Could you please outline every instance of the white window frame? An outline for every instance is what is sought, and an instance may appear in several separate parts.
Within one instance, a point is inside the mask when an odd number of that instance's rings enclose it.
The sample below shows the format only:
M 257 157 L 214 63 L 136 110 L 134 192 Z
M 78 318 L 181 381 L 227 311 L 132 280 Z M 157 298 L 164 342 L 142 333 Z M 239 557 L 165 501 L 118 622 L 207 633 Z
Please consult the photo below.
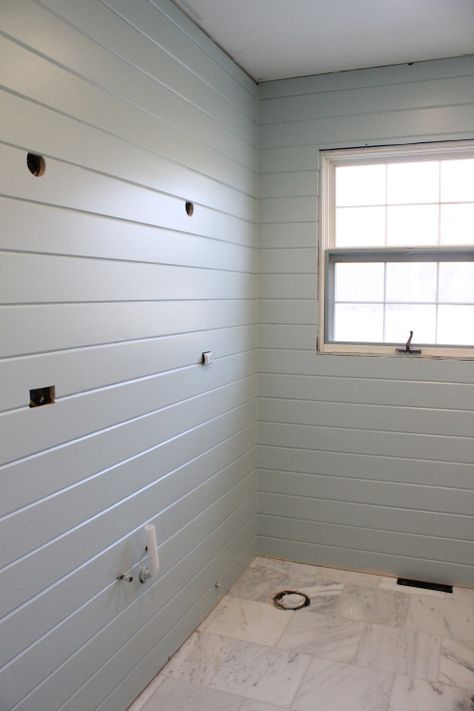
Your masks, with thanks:
M 412 345 L 422 349 L 422 354 L 398 353 L 395 348 L 405 345 L 401 344 L 342 342 L 332 341 L 327 338 L 331 318 L 330 281 L 330 263 L 342 261 L 452 261 L 474 260 L 474 246 L 450 246 L 386 248 L 335 248 L 335 167 L 341 165 L 359 165 L 392 162 L 407 162 L 438 159 L 474 158 L 474 141 L 460 141 L 438 143 L 399 145 L 383 147 L 367 147 L 320 151 L 320 203 L 318 269 L 318 319 L 317 352 L 338 354 L 371 355 L 382 355 L 402 357 L 428 357 L 474 359 L 474 346 L 442 346 L 417 344 L 415 334 Z

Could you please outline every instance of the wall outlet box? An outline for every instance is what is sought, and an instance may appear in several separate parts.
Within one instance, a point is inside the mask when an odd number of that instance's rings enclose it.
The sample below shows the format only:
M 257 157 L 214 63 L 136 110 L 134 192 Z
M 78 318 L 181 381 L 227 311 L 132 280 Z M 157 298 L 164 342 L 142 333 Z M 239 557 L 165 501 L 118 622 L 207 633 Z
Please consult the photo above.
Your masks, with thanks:
M 212 351 L 205 351 L 203 352 L 202 353 L 202 363 L 203 365 L 207 365 L 211 363 L 214 359 L 214 355 Z

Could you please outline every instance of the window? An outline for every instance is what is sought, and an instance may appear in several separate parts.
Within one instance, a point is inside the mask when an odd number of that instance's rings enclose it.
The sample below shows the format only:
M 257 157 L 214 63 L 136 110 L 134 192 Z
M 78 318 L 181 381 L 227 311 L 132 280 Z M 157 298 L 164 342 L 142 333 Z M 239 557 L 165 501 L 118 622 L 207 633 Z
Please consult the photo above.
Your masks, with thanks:
M 395 353 L 399 350 L 408 355 L 420 350 L 427 355 L 474 357 L 474 142 L 411 145 L 402 147 L 353 149 L 322 152 L 321 168 L 320 309 L 319 350 L 324 352 Z M 414 335 L 407 346 L 411 331 Z

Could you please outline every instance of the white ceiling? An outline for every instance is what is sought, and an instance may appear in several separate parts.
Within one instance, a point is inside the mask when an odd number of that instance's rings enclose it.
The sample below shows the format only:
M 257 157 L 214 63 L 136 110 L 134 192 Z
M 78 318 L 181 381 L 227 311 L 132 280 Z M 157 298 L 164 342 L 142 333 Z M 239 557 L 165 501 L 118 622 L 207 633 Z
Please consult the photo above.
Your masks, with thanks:
M 240 65 L 250 76 L 259 81 L 360 68 L 379 66 L 464 55 L 474 53 L 474 0 L 175 0 L 176 4 Z

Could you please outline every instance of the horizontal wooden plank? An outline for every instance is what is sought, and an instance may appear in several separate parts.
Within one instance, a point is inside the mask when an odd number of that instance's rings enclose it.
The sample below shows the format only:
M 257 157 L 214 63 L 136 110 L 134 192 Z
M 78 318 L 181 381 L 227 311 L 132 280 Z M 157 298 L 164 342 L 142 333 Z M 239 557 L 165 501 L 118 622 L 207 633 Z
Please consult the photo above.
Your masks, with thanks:
M 260 418 L 268 422 L 310 425 L 318 425 L 330 427 L 353 428 L 364 430 L 434 435 L 470 438 L 474 437 L 474 411 L 410 407 L 403 407 L 354 403 L 316 402 L 305 400 L 270 398 L 260 398 Z
M 330 401 L 334 403 L 343 403 L 349 406 L 356 403 L 414 408 L 424 408 L 446 411 L 440 417 L 447 418 L 450 410 L 459 410 L 466 411 L 466 422 L 471 421 L 474 386 L 470 384 L 395 380 L 372 378 L 335 377 L 322 375 L 315 376 L 274 374 L 260 374 L 259 379 L 259 391 L 262 396 L 278 397 L 313 401 Z
M 13 543 L 0 554 L 0 569 L 65 533 L 74 527 L 81 525 L 91 518 L 131 496 L 146 489 L 150 496 L 155 496 L 163 508 L 170 505 L 188 490 L 180 490 L 178 482 L 172 485 L 174 478 L 186 477 L 187 487 L 191 487 L 192 476 L 194 468 L 201 468 L 208 476 L 252 447 L 253 429 L 246 429 L 242 434 L 219 443 L 208 450 L 202 446 L 196 451 L 190 450 L 174 460 L 172 466 L 165 469 L 159 466 L 159 458 L 166 454 L 170 457 L 169 448 L 163 446 L 134 459 L 100 473 L 91 479 L 87 479 L 78 486 L 61 491 L 54 496 L 37 502 L 28 508 L 28 513 L 23 509 L 0 520 L 0 535 Z M 28 515 L 29 529 L 24 535 L 24 515 Z M 162 479 L 158 477 L 156 470 L 161 471 Z M 181 448 L 186 445 L 182 441 Z
M 4 383 L 0 407 L 3 411 L 27 405 L 29 401 L 29 390 L 41 383 L 55 384 L 57 397 L 65 397 L 82 392 L 141 378 L 200 364 L 203 351 L 212 350 L 215 359 L 253 350 L 257 342 L 257 326 L 253 325 L 134 341 L 99 347 L 65 351 L 18 358 L 8 358 L 0 360 L 0 380 Z
M 191 148 L 194 142 L 242 166 L 246 170 L 252 172 L 257 171 L 257 157 L 256 146 L 252 145 L 192 104 L 123 61 L 84 39 L 79 41 L 93 62 L 95 56 L 101 67 L 101 75 L 92 82 L 83 72 L 69 71 L 60 63 L 52 62 L 35 52 L 35 47 L 30 51 L 15 41 L 4 38 L 0 41 L 0 56 L 3 61 L 14 59 L 24 66 L 28 64 L 41 85 L 42 93 L 38 94 L 38 87 L 22 72 L 17 77 L 9 77 L 6 72 L 2 74 L 2 83 L 11 90 L 40 102 L 41 95 L 42 102 L 78 118 L 84 118 L 84 110 L 77 105 L 78 100 L 87 105 L 88 122 L 102 128 L 106 118 L 110 128 L 114 111 L 120 113 L 122 117 L 115 119 L 115 126 L 119 126 L 122 119 L 127 117 L 136 124 L 142 124 L 150 129 L 153 124 L 157 133 L 166 133 L 171 141 L 188 143 Z M 66 93 L 68 87 L 67 95 L 63 97 L 57 92 L 62 90 Z M 89 65 L 88 72 L 93 78 L 93 70 Z M 165 155 L 169 155 L 169 151 L 160 151 Z M 102 113 L 102 119 L 98 112 L 99 108 Z
M 321 518 L 324 514 L 324 501 L 328 501 L 328 511 L 332 511 L 332 516 L 337 515 L 337 508 L 341 503 L 357 504 L 357 512 L 365 511 L 369 517 L 372 504 L 377 525 L 372 527 L 383 528 L 383 511 L 386 511 L 387 517 L 394 515 L 399 517 L 399 529 L 390 527 L 390 530 L 407 530 L 400 522 L 406 518 L 412 527 L 417 513 L 421 514 L 418 533 L 423 533 L 422 512 L 431 513 L 426 519 L 431 525 L 430 532 L 426 531 L 427 535 L 440 535 L 444 531 L 447 537 L 468 539 L 472 535 L 474 503 L 474 492 L 470 490 L 436 486 L 374 480 L 367 480 L 342 476 L 329 476 L 265 469 L 258 472 L 259 488 L 265 495 L 262 500 L 268 501 L 265 513 L 271 514 L 271 500 L 279 510 L 274 512 L 279 515 L 289 515 L 291 509 L 299 512 L 297 517 L 306 518 L 313 520 L 332 520 Z M 450 521 L 459 524 L 468 535 L 456 536 L 453 531 L 448 535 Z M 295 501 L 288 499 L 288 514 L 281 510 L 284 501 L 293 495 Z M 344 524 L 344 518 L 339 515 L 339 522 Z M 436 530 L 436 520 L 440 524 Z
M 244 499 L 240 493 L 255 491 L 255 479 L 250 475 L 254 467 L 253 454 L 250 450 L 229 463 L 230 456 L 216 456 L 213 463 L 212 455 L 201 457 L 202 466 L 209 466 L 207 479 L 204 475 L 199 476 L 196 471 L 198 464 L 186 465 L 174 474 L 173 478 L 190 475 L 190 484 L 181 487 L 182 496 L 175 500 L 169 496 L 172 488 L 164 479 L 147 492 L 149 501 L 158 500 L 163 493 L 164 499 L 159 511 L 154 510 L 151 515 L 157 530 L 157 538 L 159 542 L 160 562 L 163 571 L 170 569 L 179 559 L 169 551 L 174 545 L 167 540 L 172 538 L 178 551 L 179 547 L 175 540 L 180 530 L 185 528 L 205 510 L 217 505 L 220 498 L 232 497 L 236 509 Z M 1 625 L 2 637 L 10 642 L 2 649 L 0 667 L 5 664 L 39 640 L 64 621 L 79 613 L 89 601 L 109 590 L 116 576 L 108 563 L 103 574 L 84 590 L 75 593 L 72 600 L 60 602 L 57 610 L 48 603 L 49 592 L 39 596 L 6 617 Z M 117 512 L 121 515 L 128 511 L 130 525 L 119 538 L 111 544 L 113 549 L 111 554 L 116 566 L 122 566 L 122 572 L 131 569 L 132 575 L 137 573 L 136 567 L 143 564 L 143 550 L 137 550 L 139 541 L 143 539 L 143 532 L 138 531 L 141 521 L 139 510 L 141 505 L 143 511 L 150 512 L 153 504 L 145 504 L 146 493 L 138 492 L 128 501 L 118 502 Z M 137 546 L 133 545 L 129 560 L 125 560 L 125 551 L 132 547 L 124 542 L 123 537 L 129 535 L 130 530 L 137 540 Z M 62 580 L 56 585 L 52 597 L 58 599 L 70 586 L 70 582 Z M 80 581 L 91 567 L 86 563 L 75 577 L 76 584 L 81 585 Z M 104 523 L 95 519 L 91 524 L 97 533 L 106 530 Z M 105 523 L 110 516 L 105 510 L 97 519 L 105 516 Z M 107 616 L 118 614 L 118 610 L 111 609 Z M 103 548 L 95 553 L 102 558 L 104 554 Z M 135 597 L 139 590 L 134 586 Z M 117 559 L 121 550 L 121 561 Z M 199 543 L 201 539 L 196 539 L 194 543 Z M 90 619 L 86 612 L 85 618 Z
M 260 347 L 264 349 L 268 348 L 297 349 L 301 349 L 315 351 L 316 347 L 316 336 L 314 327 L 307 325 L 286 325 L 262 324 L 260 327 Z
M 401 532 L 377 530 L 340 524 L 331 524 L 258 514 L 259 535 L 266 537 L 276 537 L 284 539 L 312 543 L 317 541 L 319 545 L 328 545 L 398 556 L 415 557 L 442 562 L 447 561 L 473 567 L 472 558 L 472 542 L 448 539 L 440 535 L 433 537 Z
M 459 584 L 474 585 L 474 576 L 472 567 L 448 561 L 433 561 L 415 557 L 409 557 L 369 551 L 360 551 L 350 548 L 287 540 L 260 536 L 258 542 L 260 555 L 269 555 L 310 564 L 383 574 L 388 571 L 394 576 L 429 581 L 435 580 L 441 583 L 454 585 Z
M 226 175 L 211 177 L 126 140 L 115 136 L 27 99 L 4 91 L 0 93 L 0 109 L 5 120 L 2 141 L 25 150 L 31 150 L 130 182 L 140 185 L 234 215 L 250 221 L 256 218 L 256 201 L 252 196 L 256 190 L 256 181 L 254 177 L 227 185 L 221 182 Z
M 318 162 L 318 150 L 316 146 L 311 146 L 306 145 L 302 146 L 294 145 L 288 146 L 283 142 L 277 146 L 272 146 L 260 145 L 260 168 L 263 174 L 268 173 L 285 173 L 289 171 L 313 171 L 316 176 Z
M 305 300 L 298 300 L 260 299 L 260 320 L 262 324 L 312 325 L 315 325 L 316 307 L 314 301 L 309 299 Z
M 398 140 L 406 141 L 406 138 L 423 140 L 450 137 L 469 137 L 474 115 L 474 105 L 464 103 L 457 106 L 438 106 L 433 108 L 395 111 L 380 111 L 372 114 L 368 106 L 365 114 L 354 116 L 338 116 L 294 123 L 270 124 L 261 135 L 262 147 L 268 148 L 282 146 L 307 146 L 309 151 L 315 143 L 327 147 L 341 147 L 341 142 L 355 141 L 357 146 L 367 141 L 373 143 L 379 141 L 394 143 Z M 291 169 L 303 169 L 301 165 L 291 165 Z
M 1 357 L 32 354 L 72 348 L 76 348 L 143 339 L 150 339 L 173 334 L 202 331 L 238 326 L 257 322 L 257 300 L 220 300 L 217 309 L 215 301 L 196 300 L 186 302 L 166 301 L 159 302 L 47 304 L 23 306 L 0 307 L 0 331 L 9 334 L 8 339 L 2 339 L 0 346 Z
M 423 535 L 472 541 L 473 516 L 461 516 L 420 511 L 412 511 L 401 508 L 355 503 L 348 501 L 335 501 L 313 497 L 293 496 L 287 492 L 283 494 L 261 493 L 258 498 L 259 503 L 258 508 L 259 513 L 264 515 L 288 517 L 318 522 L 344 525 L 360 528 L 366 527 L 374 531 L 393 531 L 408 534 Z
M 2 652 L 2 660 L 13 657 L 79 610 L 103 590 L 107 592 L 116 575 L 140 566 L 143 555 L 143 536 L 141 530 L 144 521 L 157 515 L 160 503 L 153 498 L 141 495 L 138 482 L 136 496 L 120 503 L 120 511 L 126 512 L 125 518 L 116 516 L 117 508 L 104 512 L 95 520 L 89 521 L 87 525 L 77 527 L 28 558 L 38 568 L 49 558 L 65 554 L 73 560 L 69 572 L 62 577 L 61 562 L 57 562 L 42 579 L 40 586 L 29 585 L 27 589 L 21 583 L 21 571 L 25 564 L 10 568 L 15 579 L 6 586 L 11 592 L 11 609 L 1 622 L 2 636 L 11 642 Z M 245 428 L 232 439 L 223 444 L 222 450 L 231 460 L 235 449 L 239 444 L 241 455 L 224 471 L 219 471 L 217 477 L 213 473 L 226 458 L 215 452 L 216 465 L 208 472 L 198 472 L 203 457 L 198 454 L 205 449 L 205 444 L 199 448 L 194 444 L 189 465 L 173 467 L 174 463 L 181 464 L 172 445 L 160 448 L 165 464 L 157 464 L 157 485 L 167 497 L 173 490 L 178 492 L 177 500 L 208 480 L 207 490 L 214 484 L 217 490 L 222 488 L 220 481 L 224 482 L 247 471 L 247 466 L 254 468 L 254 452 L 246 447 L 255 437 L 255 427 L 243 424 Z M 149 458 L 145 456 L 142 464 L 137 464 L 137 478 L 146 478 Z M 187 447 L 188 437 L 179 438 L 180 446 Z M 182 480 L 183 473 L 189 475 L 189 484 Z M 204 428 L 202 433 L 209 442 L 209 433 Z M 17 601 L 23 602 L 18 608 Z M 219 421 L 216 428 L 221 429 Z
M 153 8 L 148 8 L 145 2 L 140 0 L 131 9 L 126 0 L 106 0 L 105 3 L 112 8 L 145 35 L 161 46 L 179 61 L 193 69 L 195 73 L 219 87 L 221 91 L 227 90 L 230 96 L 240 107 L 251 99 L 258 96 L 259 90 L 258 85 L 189 18 L 171 1 L 164 2 L 151 0 L 150 4 Z M 56 5 L 62 5 L 56 0 Z M 70 6 L 75 4 L 70 0 Z M 158 10 L 158 14 L 151 10 Z M 255 110 L 254 116 L 258 117 Z M 171 23 L 165 21 L 171 19 Z
M 416 458 L 410 459 L 380 455 L 320 451 L 316 452 L 312 449 L 298 449 L 275 445 L 259 445 L 257 449 L 259 466 L 271 470 L 283 470 L 287 472 L 296 472 L 366 479 L 385 482 L 400 482 L 437 487 L 459 488 L 470 491 L 474 489 L 474 479 L 472 475 L 472 465 L 466 463 L 429 461 Z
M 116 261 L 33 254 L 21 254 L 13 252 L 3 252 L 0 264 L 0 302 L 7 304 L 65 302 L 170 300 L 192 300 L 195 295 L 203 299 L 239 299 L 256 298 L 258 293 L 257 277 L 251 274 L 210 270 L 196 270 L 189 268 L 155 264 L 131 263 Z
M 310 299 L 315 297 L 316 291 L 316 282 L 313 274 L 308 274 L 298 275 L 297 279 L 294 275 L 279 274 L 262 274 L 260 281 L 261 293 L 261 298 L 294 299 Z
M 191 219 L 186 213 L 183 200 L 78 167 L 48 157 L 46 173 L 39 179 L 29 174 L 26 165 L 26 156 L 24 151 L 0 143 L 0 156 L 5 168 L 0 177 L 0 192 L 5 196 L 83 211 L 100 215 L 184 232 L 191 231 L 195 234 L 251 246 L 255 244 L 256 227 L 249 222 L 197 205 Z
M 263 173 L 260 180 L 260 197 L 265 198 L 309 196 L 316 195 L 316 176 L 313 170 L 305 171 L 282 172 L 276 173 Z
M 26 408 L 2 414 L 2 430 L 0 436 L 1 463 L 4 464 L 120 424 L 133 422 L 142 417 L 149 418 L 166 408 L 170 418 L 179 419 L 179 403 L 183 401 L 184 409 L 196 407 L 199 399 L 207 393 L 215 393 L 214 398 L 225 400 L 227 393 L 238 390 L 244 391 L 254 379 L 256 360 L 252 351 L 215 361 L 210 368 L 204 368 L 200 365 L 109 387 L 75 396 L 62 398 L 60 392 L 55 403 L 49 406 L 37 408 Z M 23 432 L 21 440 L 14 435 L 19 431 Z M 173 413 L 169 410 L 170 406 L 174 406 Z M 210 409 L 208 417 L 214 413 Z
M 267 224 L 262 224 L 260 228 L 260 241 L 261 247 L 266 249 L 273 248 L 314 248 L 316 244 L 316 225 L 312 222 L 305 223 L 293 222 L 295 223 Z
M 260 443 L 265 444 L 317 450 L 392 456 L 407 459 L 415 458 L 447 462 L 474 463 L 474 442 L 473 438 L 446 436 L 422 435 L 406 433 L 382 432 L 359 429 L 347 429 L 336 427 L 325 427 L 298 425 L 289 425 L 263 422 L 259 424 Z
M 317 255 L 315 249 L 296 248 L 284 249 L 273 248 L 262 250 L 261 267 L 263 273 L 292 273 L 296 274 L 303 273 L 313 273 L 317 262 Z
M 372 113 L 432 108 L 439 106 L 441 95 L 444 106 L 456 106 L 464 104 L 471 90 L 474 77 L 474 64 L 471 74 L 463 77 L 434 78 L 410 83 L 387 84 L 336 91 L 319 92 L 316 98 L 314 94 L 293 95 L 289 101 L 287 97 L 264 100 L 262 104 L 261 120 L 263 125 L 293 121 L 297 122 L 327 117 L 344 116 L 354 116 L 366 113 L 368 105 Z
M 212 148 L 212 135 L 208 137 L 209 144 L 198 141 L 189 133 L 182 131 L 152 115 L 138 109 L 127 101 L 113 97 L 102 90 L 9 41 L 1 37 L 0 42 L 0 56 L 2 60 L 0 67 L 0 81 L 7 90 L 28 98 L 37 103 L 47 104 L 51 109 L 147 149 L 152 152 L 235 186 L 249 185 L 257 166 L 247 167 L 236 159 Z M 6 71 L 9 66 L 16 66 L 17 72 Z M 35 146 L 36 150 L 41 152 L 42 146 Z
M 434 79 L 454 78 L 464 76 L 468 77 L 474 75 L 474 60 L 472 56 L 467 56 L 447 59 L 420 62 L 344 72 L 267 82 L 261 84 L 261 96 L 262 100 L 278 97 L 291 97 L 305 93 L 314 94 L 330 91 L 344 91 L 348 89 L 360 88 L 372 86 L 386 86 L 416 82 L 422 82 Z
M 370 379 L 421 381 L 428 383 L 436 382 L 455 383 L 467 383 L 472 384 L 474 376 L 472 366 L 472 361 L 459 359 L 439 359 L 433 358 L 411 359 L 401 356 L 356 356 L 318 355 L 295 351 L 291 352 L 275 350 L 265 352 L 265 360 L 261 371 L 269 373 L 283 373 L 307 375 L 321 375 L 333 377 L 358 377 Z
M 180 403 L 145 417 L 141 417 L 104 430 L 100 433 L 71 442 L 67 445 L 45 451 L 33 457 L 29 457 L 0 468 L 2 488 L 2 513 L 7 513 L 104 470 L 156 447 L 203 424 L 228 414 L 231 422 L 236 427 L 241 420 L 243 411 L 245 424 L 249 424 L 248 417 L 255 419 L 256 409 L 254 400 L 255 377 L 226 387 L 225 391 L 215 390 L 184 403 Z
M 312 195 L 305 197 L 289 197 L 261 198 L 260 203 L 260 221 L 263 223 L 275 223 L 312 222 L 316 221 L 317 211 L 316 198 Z
M 226 133 L 232 133 L 250 143 L 256 144 L 256 124 L 244 118 L 235 105 L 230 105 L 205 82 L 199 81 L 182 65 L 156 45 L 145 45 L 132 27 L 122 21 L 107 8 L 96 2 L 85 2 L 89 13 L 88 32 L 94 26 L 96 42 L 91 40 L 31 0 L 20 0 L 16 3 L 5 3 L 2 28 L 4 32 L 24 46 L 33 48 L 35 52 L 105 89 L 110 93 L 127 99 L 138 107 L 156 113 L 159 106 L 160 116 L 164 118 L 168 112 L 173 112 L 177 126 L 183 121 L 192 121 L 198 135 L 201 127 L 210 117 L 218 135 L 224 126 Z M 28 16 L 31 23 L 21 23 L 22 16 Z M 143 67 L 144 47 L 149 50 Z M 182 117 L 184 100 L 186 104 L 186 118 Z M 100 75 L 93 69 L 101 65 Z
M 34 706 L 38 709 L 50 709 L 52 704 L 57 708 L 136 634 L 155 627 L 155 639 L 161 635 L 155 625 L 165 625 L 166 632 L 175 620 L 163 604 L 173 598 L 226 544 L 233 537 L 247 524 L 252 515 L 253 506 L 252 497 L 236 508 L 233 497 L 228 495 L 226 500 L 207 511 L 186 527 L 175 542 L 186 549 L 186 555 L 179 566 L 168 568 L 163 565 L 162 574 L 144 588 L 125 592 L 118 582 L 111 583 L 116 594 L 115 610 L 111 609 L 109 591 L 106 599 L 93 599 L 88 618 L 76 619 L 70 618 L 61 631 L 61 639 L 69 648 L 62 650 L 60 645 L 54 643 L 54 632 L 47 641 L 42 641 L 43 654 L 32 659 L 33 650 L 20 656 L 13 665 L 9 665 L 0 672 L 3 694 L 9 708 L 34 689 L 34 698 L 27 698 L 17 707 L 23 711 Z M 189 596 L 189 590 L 184 590 L 182 596 Z M 111 614 L 113 619 L 108 625 L 106 621 Z M 104 619 L 103 613 L 108 606 L 109 610 Z M 56 674 L 49 676 L 57 668 Z M 158 616 L 158 623 L 153 622 Z M 123 599 L 120 605 L 119 596 Z M 85 619 L 88 623 L 86 630 Z
M 51 206 L 0 197 L 0 207 L 3 218 L 3 229 L 0 238 L 0 250 L 91 257 L 115 260 L 123 260 L 253 273 L 258 270 L 258 255 L 256 247 L 237 244 L 154 226 L 144 225 Z

